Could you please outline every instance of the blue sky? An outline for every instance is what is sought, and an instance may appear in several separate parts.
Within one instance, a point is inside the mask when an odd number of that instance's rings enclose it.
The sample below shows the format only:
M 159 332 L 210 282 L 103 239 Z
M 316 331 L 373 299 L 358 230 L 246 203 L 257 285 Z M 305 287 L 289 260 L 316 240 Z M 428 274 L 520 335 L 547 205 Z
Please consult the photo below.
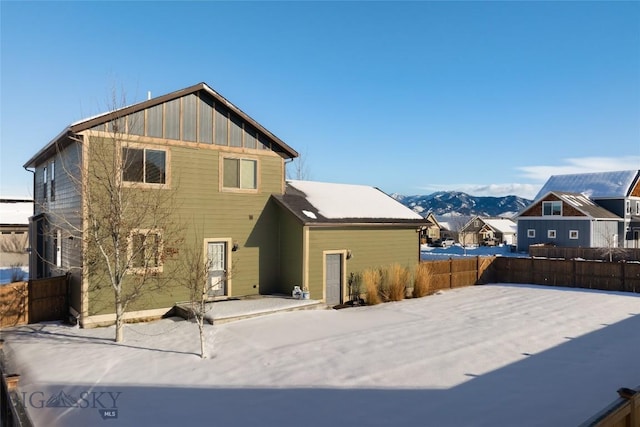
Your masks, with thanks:
M 551 174 L 640 168 L 640 2 L 57 2 L 1 1 L 1 150 L 0 192 L 2 197 L 31 196 L 32 176 L 21 165 L 72 122 L 107 110 L 113 88 L 123 91 L 128 104 L 167 93 L 204 81 L 303 155 L 310 180 L 374 185 L 388 193 L 427 194 L 440 190 L 462 190 L 474 195 L 519 195 L 531 198 Z

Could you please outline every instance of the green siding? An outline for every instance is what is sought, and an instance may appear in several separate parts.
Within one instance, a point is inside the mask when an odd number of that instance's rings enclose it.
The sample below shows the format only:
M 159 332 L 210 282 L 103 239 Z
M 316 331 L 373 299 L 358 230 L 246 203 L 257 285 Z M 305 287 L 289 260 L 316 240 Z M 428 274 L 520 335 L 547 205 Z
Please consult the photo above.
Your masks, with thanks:
M 181 145 L 167 146 L 157 146 L 168 151 L 168 167 L 170 175 L 170 186 L 175 192 L 175 209 L 173 221 L 178 225 L 184 245 L 204 246 L 204 239 L 216 238 L 229 239 L 238 244 L 238 250 L 231 253 L 231 281 L 230 296 L 242 296 L 269 292 L 277 286 L 279 274 L 278 210 L 270 200 L 271 194 L 281 194 L 284 171 L 284 160 L 271 151 L 248 150 L 247 154 L 234 151 L 221 151 L 219 147 L 207 145 L 202 148 Z M 258 191 L 220 191 L 220 158 L 227 155 L 234 157 L 244 157 L 258 160 Z M 141 298 L 129 307 L 127 311 L 166 307 L 188 299 L 188 290 L 169 283 Z M 112 291 L 108 290 L 90 291 L 90 314 L 113 313 Z M 170 259 L 164 263 L 165 275 L 176 268 L 178 261 Z
M 387 227 L 364 227 L 346 226 L 340 228 L 336 227 L 326 228 L 311 228 L 309 238 L 309 288 L 312 299 L 320 299 L 323 294 L 323 251 L 332 250 L 351 250 L 352 258 L 346 261 L 345 269 L 347 278 L 351 272 L 358 273 L 367 268 L 373 268 L 385 266 L 396 262 L 411 269 L 418 261 L 418 234 L 413 226 L 409 228 Z
M 280 221 L 279 225 L 280 237 L 280 281 L 275 289 L 276 292 L 290 295 L 295 285 L 302 286 L 303 282 L 303 227 L 301 223 L 285 210 L 280 207 Z

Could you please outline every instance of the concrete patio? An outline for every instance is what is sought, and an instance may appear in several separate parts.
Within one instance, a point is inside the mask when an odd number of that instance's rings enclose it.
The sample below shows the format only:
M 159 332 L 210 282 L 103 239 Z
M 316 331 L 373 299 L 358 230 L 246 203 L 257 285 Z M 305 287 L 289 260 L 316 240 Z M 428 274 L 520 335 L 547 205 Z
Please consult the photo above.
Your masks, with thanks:
M 282 295 L 262 295 L 240 298 L 234 298 L 207 303 L 207 313 L 204 320 L 212 324 L 218 324 L 223 323 L 281 312 L 300 310 L 321 309 L 328 309 L 327 305 L 321 301 L 298 299 Z M 175 306 L 175 314 L 184 318 L 189 318 L 188 303 L 180 303 Z

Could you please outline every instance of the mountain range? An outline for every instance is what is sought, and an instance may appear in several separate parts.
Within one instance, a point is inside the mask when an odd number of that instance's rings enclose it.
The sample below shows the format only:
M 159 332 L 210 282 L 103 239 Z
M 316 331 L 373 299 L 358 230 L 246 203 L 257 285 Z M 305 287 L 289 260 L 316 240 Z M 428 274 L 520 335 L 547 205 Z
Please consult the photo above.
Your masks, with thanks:
M 406 196 L 398 194 L 391 194 L 392 197 L 416 212 L 426 217 L 430 212 L 437 216 L 444 215 L 457 215 L 472 216 L 477 215 L 487 217 L 511 217 L 533 202 L 530 200 L 517 196 L 492 197 L 488 196 L 472 196 L 463 192 L 449 191 L 441 191 L 426 195 L 420 195 Z

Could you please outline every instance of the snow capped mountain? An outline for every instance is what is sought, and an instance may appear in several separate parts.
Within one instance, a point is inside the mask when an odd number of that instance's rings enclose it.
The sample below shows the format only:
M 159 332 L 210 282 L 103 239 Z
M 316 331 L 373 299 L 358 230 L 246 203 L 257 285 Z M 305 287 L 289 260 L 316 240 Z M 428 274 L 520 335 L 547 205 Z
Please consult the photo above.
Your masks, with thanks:
M 477 215 L 489 217 L 509 217 L 514 215 L 530 204 L 533 201 L 516 196 L 495 197 L 483 196 L 472 196 L 462 192 L 449 191 L 449 192 L 442 191 L 433 193 L 429 195 L 419 195 L 407 196 L 396 194 L 390 196 L 421 215 L 426 216 L 431 212 L 435 215 L 455 214 L 469 216 Z

